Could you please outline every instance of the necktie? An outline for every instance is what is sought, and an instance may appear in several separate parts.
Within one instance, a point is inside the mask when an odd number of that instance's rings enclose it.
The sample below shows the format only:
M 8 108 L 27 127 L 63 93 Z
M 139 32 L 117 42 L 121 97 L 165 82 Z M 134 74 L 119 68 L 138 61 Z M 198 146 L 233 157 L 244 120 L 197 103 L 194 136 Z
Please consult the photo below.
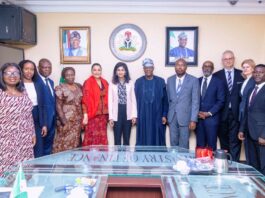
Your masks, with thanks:
M 253 103 L 255 97 L 256 97 L 258 89 L 258 85 L 257 87 L 256 85 L 253 93 L 249 102 L 249 106 L 251 106 Z
M 48 78 L 45 78 L 46 85 L 49 92 L 53 97 L 53 94 L 52 93 L 48 82 Z
M 201 93 L 202 97 L 203 98 L 204 98 L 207 88 L 207 79 L 205 76 L 202 88 L 202 95 Z
M 228 73 L 227 84 L 228 82 L 228 89 L 231 94 L 232 86 L 233 86 L 232 82 L 231 71 L 227 71 Z
M 182 87 L 181 83 L 181 79 L 179 79 L 178 84 L 176 91 L 177 96 L 178 95 L 181 89 L 181 85 Z

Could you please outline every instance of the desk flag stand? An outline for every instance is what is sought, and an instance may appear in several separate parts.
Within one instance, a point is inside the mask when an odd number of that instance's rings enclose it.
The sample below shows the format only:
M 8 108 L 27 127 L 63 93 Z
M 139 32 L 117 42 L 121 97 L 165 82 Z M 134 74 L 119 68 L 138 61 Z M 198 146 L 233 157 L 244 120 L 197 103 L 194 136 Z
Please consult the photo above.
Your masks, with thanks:
M 10 198 L 28 198 L 27 187 L 25 176 L 22 168 L 22 165 L 20 164 L 18 172 L 16 176 L 16 177 L 13 187 L 12 192 L 10 196 Z

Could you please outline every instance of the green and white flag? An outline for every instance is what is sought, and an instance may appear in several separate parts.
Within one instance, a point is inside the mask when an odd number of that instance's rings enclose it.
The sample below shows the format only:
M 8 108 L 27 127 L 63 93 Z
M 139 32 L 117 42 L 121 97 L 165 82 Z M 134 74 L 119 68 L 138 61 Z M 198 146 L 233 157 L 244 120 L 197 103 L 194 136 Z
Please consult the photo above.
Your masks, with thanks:
M 21 165 L 20 164 L 19 170 L 16 176 L 16 179 L 14 183 L 11 195 L 11 198 L 28 198 L 28 194 L 26 190 L 27 187 L 26 182 L 25 176 Z
M 65 83 L 65 80 L 63 76 L 61 75 L 60 79 L 59 84 L 61 84 Z M 63 72 L 64 67 L 64 65 L 62 65 L 62 70 Z M 61 72 L 61 73 L 62 73 L 62 72 Z

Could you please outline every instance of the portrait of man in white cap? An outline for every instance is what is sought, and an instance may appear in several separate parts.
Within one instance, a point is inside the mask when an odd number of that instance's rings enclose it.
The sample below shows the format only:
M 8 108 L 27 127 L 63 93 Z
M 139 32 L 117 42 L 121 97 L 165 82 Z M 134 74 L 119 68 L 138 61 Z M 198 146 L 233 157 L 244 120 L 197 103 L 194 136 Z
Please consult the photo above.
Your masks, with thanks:
M 70 38 L 69 47 L 64 49 L 64 56 L 87 56 L 87 50 L 81 46 L 81 36 L 79 32 L 77 31 L 72 31 L 70 35 Z
M 180 32 L 178 35 L 178 46 L 171 49 L 170 49 L 169 53 L 169 57 L 172 62 L 173 62 L 178 59 L 181 58 L 185 59 L 187 62 L 191 62 L 194 61 L 194 57 L 195 55 L 194 50 L 188 48 L 187 46 L 188 40 L 188 36 L 186 32 Z

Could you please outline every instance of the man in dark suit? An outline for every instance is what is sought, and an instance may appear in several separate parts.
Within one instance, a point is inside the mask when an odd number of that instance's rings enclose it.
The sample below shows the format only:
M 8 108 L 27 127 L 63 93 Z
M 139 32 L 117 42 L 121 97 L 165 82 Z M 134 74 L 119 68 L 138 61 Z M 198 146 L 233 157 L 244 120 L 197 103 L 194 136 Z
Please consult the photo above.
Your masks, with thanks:
M 245 137 L 244 135 L 248 128 L 248 133 L 250 137 L 247 138 L 248 150 L 249 163 L 258 170 L 265 176 L 265 65 L 261 64 L 256 66 L 253 75 L 253 77 L 256 83 L 255 88 L 250 91 L 248 95 L 248 99 L 245 108 L 245 115 L 240 127 L 240 131 L 238 134 L 238 138 L 243 141 Z
M 168 120 L 170 132 L 170 142 L 171 146 L 178 146 L 183 147 L 189 149 L 189 139 L 190 131 L 195 130 L 198 117 L 199 108 L 200 92 L 199 83 L 198 79 L 193 76 L 186 73 L 187 67 L 187 62 L 181 58 L 176 61 L 175 66 L 175 70 L 176 74 L 168 78 L 167 83 L 167 90 L 169 103 Z
M 201 91 L 200 104 L 200 108 L 198 116 L 199 118 L 196 133 L 197 147 L 204 147 L 208 146 L 214 150 L 216 150 L 217 138 L 218 127 L 220 122 L 220 112 L 223 106 L 225 101 L 225 97 L 224 84 L 221 80 L 214 76 L 211 75 L 214 69 L 214 64 L 210 61 L 205 61 L 202 67 L 203 73 L 203 77 L 199 78 L 200 85 Z
M 239 161 L 240 156 L 241 142 L 237 137 L 239 126 L 239 120 L 238 122 L 239 112 L 240 96 L 239 91 L 240 93 L 241 86 L 244 80 L 241 74 L 241 70 L 234 68 L 235 57 L 233 52 L 227 49 L 222 56 L 222 62 L 224 69 L 217 72 L 213 75 L 218 78 L 225 83 L 225 95 L 226 97 L 225 104 L 222 110 L 221 121 L 218 132 L 218 136 L 221 144 L 221 149 L 227 150 L 231 154 L 234 161 Z
M 52 70 L 52 66 L 51 62 L 47 59 L 43 58 L 39 62 L 38 68 L 41 80 L 41 86 L 43 86 L 44 90 L 44 95 L 45 99 L 44 103 L 45 103 L 46 114 L 43 116 L 46 118 L 44 118 L 47 122 L 47 127 L 48 131 L 47 135 L 44 139 L 44 155 L 50 155 L 52 151 L 53 141 L 55 133 L 56 110 L 55 97 L 54 87 L 54 83 L 49 77 L 51 74 Z

